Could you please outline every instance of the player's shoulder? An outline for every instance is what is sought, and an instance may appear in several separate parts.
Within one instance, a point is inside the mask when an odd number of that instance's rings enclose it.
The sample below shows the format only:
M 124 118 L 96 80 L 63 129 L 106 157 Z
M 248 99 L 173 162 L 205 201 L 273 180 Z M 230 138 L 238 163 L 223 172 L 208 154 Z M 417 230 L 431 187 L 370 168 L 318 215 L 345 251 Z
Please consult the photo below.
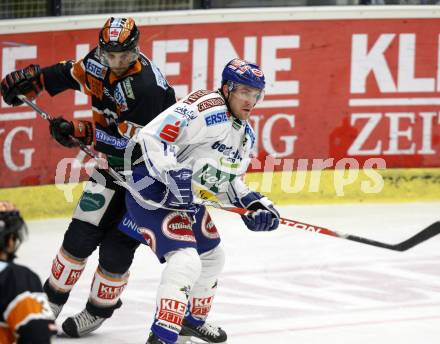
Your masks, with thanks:
M 174 107 L 181 112 L 185 111 L 191 113 L 193 113 L 209 127 L 215 125 L 228 122 L 227 108 L 223 97 L 218 92 L 210 90 L 201 89 L 191 93 L 176 103 Z
M 202 113 L 214 108 L 221 108 L 223 109 L 225 105 L 225 101 L 223 97 L 218 93 L 220 92 L 210 90 L 200 89 L 189 94 L 181 100 L 184 104 L 191 105 L 197 108 L 198 112 Z
M 218 136 L 219 131 L 226 130 L 230 127 L 230 116 L 224 98 L 219 92 L 215 91 L 200 90 L 193 93 L 188 96 L 186 101 L 190 102 L 194 100 L 194 107 L 196 107 L 198 115 L 210 132 L 214 131 Z
M 189 94 L 161 113 L 161 115 L 155 120 L 163 123 L 177 125 L 181 128 L 188 127 L 189 132 L 193 134 L 210 136 L 213 135 L 219 135 L 222 131 L 227 130 L 229 120 L 229 116 L 227 112 L 227 108 L 223 99 L 216 91 L 199 90 Z
M 100 80 L 104 80 L 105 77 L 108 71 L 108 67 L 102 64 L 97 54 L 97 50 L 96 48 L 92 50 L 84 57 L 82 62 L 84 67 L 83 67 L 85 72 Z
M 4 285 L 10 284 L 14 286 L 15 290 L 20 291 L 41 291 L 42 289 L 41 282 L 37 274 L 27 267 L 19 264 L 3 262 L 0 262 L 0 285 L 6 286 Z
M 140 53 L 138 61 L 140 62 L 141 70 L 137 78 L 138 79 L 143 80 L 144 87 L 153 87 L 162 89 L 167 90 L 170 86 L 167 80 L 157 65 L 152 61 L 147 58 L 144 54 Z M 145 93 L 145 89 L 143 92 Z

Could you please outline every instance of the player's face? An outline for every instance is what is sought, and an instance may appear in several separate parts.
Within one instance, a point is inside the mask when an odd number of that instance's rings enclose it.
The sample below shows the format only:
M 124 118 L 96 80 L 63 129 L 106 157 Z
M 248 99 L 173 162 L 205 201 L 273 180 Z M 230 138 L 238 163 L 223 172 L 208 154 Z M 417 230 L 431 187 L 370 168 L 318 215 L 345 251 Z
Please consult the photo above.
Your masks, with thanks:
M 248 120 L 251 112 L 257 103 L 262 97 L 262 91 L 258 89 L 249 86 L 237 84 L 233 90 L 229 92 L 228 102 L 231 109 L 234 115 L 241 120 Z M 227 91 L 227 85 L 225 85 L 226 89 Z
M 120 76 L 124 74 L 130 67 L 134 61 L 134 54 L 132 51 L 116 52 L 107 52 L 103 52 L 103 53 L 108 66 L 115 75 Z

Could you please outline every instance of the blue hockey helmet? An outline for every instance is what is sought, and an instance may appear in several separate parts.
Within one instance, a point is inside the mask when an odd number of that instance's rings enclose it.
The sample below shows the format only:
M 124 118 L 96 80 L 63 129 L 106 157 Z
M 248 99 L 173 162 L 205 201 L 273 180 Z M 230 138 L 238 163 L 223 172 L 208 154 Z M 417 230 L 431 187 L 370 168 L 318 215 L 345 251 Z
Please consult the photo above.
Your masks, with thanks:
M 259 66 L 257 65 L 238 58 L 235 58 L 226 64 L 223 70 L 222 75 L 222 84 L 225 84 L 229 81 L 240 84 L 246 85 L 257 89 L 264 90 L 265 86 L 265 78 L 263 73 Z

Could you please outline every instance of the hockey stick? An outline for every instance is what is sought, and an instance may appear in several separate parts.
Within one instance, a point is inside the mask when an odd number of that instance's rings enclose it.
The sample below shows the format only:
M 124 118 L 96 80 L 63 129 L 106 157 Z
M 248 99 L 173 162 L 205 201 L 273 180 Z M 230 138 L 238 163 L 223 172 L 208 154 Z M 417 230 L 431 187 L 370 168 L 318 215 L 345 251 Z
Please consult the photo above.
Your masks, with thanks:
M 115 183 L 123 187 L 128 191 L 139 201 L 149 207 L 156 209 L 160 208 L 175 211 L 180 211 L 192 213 L 194 210 L 179 209 L 169 208 L 159 203 L 146 199 L 134 188 L 130 184 L 126 182 L 124 178 L 117 172 L 107 163 L 104 169 L 109 173 L 109 175 L 115 179 Z M 18 95 L 17 97 L 25 103 L 32 108 L 44 119 L 50 122 L 52 120 L 52 116 L 46 112 L 24 95 Z M 97 161 L 98 165 L 103 159 L 99 156 L 87 146 L 79 140 L 71 135 L 70 134 L 70 139 L 78 145 L 80 149 L 90 157 Z
M 362 243 L 368 245 L 396 251 L 405 251 L 431 238 L 440 233 L 440 222 L 436 222 L 432 224 L 418 233 L 404 241 L 396 244 L 389 244 L 358 236 L 331 230 L 326 228 L 308 224 L 303 222 L 288 219 L 284 218 L 280 218 L 280 224 L 299 229 L 331 236 Z M 140 193 L 124 180 L 124 178 L 112 168 L 108 166 L 108 173 L 116 180 L 115 182 L 128 190 L 135 198 L 151 207 L 160 208 L 176 211 L 186 211 L 181 209 L 174 209 L 165 207 L 161 204 L 143 198 Z M 226 207 L 214 202 L 204 201 L 201 204 L 244 215 L 248 214 L 250 211 L 246 209 L 233 207 Z M 17 96 L 24 102 L 31 107 L 45 120 L 51 121 L 52 117 L 38 106 L 23 95 Z M 99 162 L 102 160 L 95 152 L 91 150 L 79 140 L 71 136 L 71 138 L 80 148 L 85 153 Z
M 430 225 L 411 237 L 397 244 L 390 244 L 358 236 L 335 231 L 322 227 L 284 218 L 280 218 L 280 224 L 288 226 L 293 228 L 340 238 L 357 242 L 372 246 L 383 248 L 396 251 L 405 251 L 435 236 L 440 233 L 440 222 L 438 221 Z M 222 207 L 209 201 L 209 204 L 205 203 L 205 205 L 210 205 L 227 211 L 245 215 L 249 213 L 247 209 L 232 207 Z

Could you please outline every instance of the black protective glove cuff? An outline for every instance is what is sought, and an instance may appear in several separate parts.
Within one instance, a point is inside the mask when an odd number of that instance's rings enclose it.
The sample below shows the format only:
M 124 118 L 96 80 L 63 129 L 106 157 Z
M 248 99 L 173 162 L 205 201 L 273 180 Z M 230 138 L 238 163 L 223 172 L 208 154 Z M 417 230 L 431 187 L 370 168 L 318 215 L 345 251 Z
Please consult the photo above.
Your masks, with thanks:
M 77 146 L 77 143 L 73 141 L 71 137 L 74 133 L 74 126 L 72 122 L 66 120 L 61 117 L 57 117 L 59 118 L 51 119 L 49 127 L 50 133 L 53 138 L 62 145 L 66 147 L 72 147 Z

